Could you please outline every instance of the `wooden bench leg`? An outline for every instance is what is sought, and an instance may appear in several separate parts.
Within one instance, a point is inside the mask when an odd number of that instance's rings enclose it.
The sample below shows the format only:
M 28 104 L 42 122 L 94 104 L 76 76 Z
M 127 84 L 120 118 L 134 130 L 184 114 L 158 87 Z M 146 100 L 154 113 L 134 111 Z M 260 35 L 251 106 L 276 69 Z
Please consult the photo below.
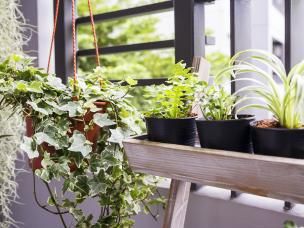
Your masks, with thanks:
M 185 220 L 188 202 L 191 184 L 190 182 L 185 182 L 177 180 L 172 179 L 171 182 L 168 200 L 167 206 L 164 219 L 163 228 L 183 228 Z

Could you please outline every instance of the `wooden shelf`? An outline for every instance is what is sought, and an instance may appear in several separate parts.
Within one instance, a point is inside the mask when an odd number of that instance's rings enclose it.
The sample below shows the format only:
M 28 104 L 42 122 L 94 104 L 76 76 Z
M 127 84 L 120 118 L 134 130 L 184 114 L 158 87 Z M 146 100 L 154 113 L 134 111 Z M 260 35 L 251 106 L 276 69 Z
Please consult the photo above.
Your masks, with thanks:
M 141 137 L 125 140 L 124 145 L 130 165 L 134 171 L 149 174 L 166 177 L 185 182 L 192 182 L 197 183 L 260 195 L 297 203 L 304 203 L 304 160 L 265 156 L 201 148 L 153 142 L 145 140 L 145 135 Z

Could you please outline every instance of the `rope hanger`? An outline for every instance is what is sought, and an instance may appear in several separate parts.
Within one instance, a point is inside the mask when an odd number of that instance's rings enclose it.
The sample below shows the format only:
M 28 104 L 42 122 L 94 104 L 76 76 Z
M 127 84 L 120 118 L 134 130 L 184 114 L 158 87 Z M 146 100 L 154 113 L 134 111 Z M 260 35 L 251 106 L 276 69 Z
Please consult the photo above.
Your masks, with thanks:
M 72 2 L 72 37 L 73 57 L 73 75 L 74 85 L 76 84 L 77 78 L 77 64 L 76 35 L 76 29 L 75 6 L 75 0 L 71 0 Z M 59 11 L 60 4 L 60 0 L 56 0 L 56 4 L 54 22 L 53 30 L 51 39 L 51 43 L 49 52 L 47 68 L 47 73 L 49 73 L 51 57 L 54 46 L 54 41 L 56 33 Z M 94 18 L 91 5 L 91 0 L 88 0 L 88 5 L 90 16 L 91 26 L 94 40 L 94 44 L 96 56 L 96 66 L 100 66 L 99 52 L 96 33 Z

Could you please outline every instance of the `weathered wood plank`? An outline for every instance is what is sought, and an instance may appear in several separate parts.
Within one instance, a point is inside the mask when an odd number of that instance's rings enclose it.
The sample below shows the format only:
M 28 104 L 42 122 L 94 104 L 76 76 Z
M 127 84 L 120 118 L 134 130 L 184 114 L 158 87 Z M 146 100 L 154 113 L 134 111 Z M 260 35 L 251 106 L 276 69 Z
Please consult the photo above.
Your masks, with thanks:
M 163 228 L 183 228 L 185 220 L 188 202 L 189 198 L 191 183 L 189 182 L 185 182 L 177 180 L 172 180 L 171 182 L 168 200 L 166 211 L 164 219 Z
M 293 202 L 304 203 L 304 160 L 255 155 L 242 153 L 199 148 L 177 145 L 160 143 L 134 139 L 127 139 L 124 144 L 130 164 L 134 171 L 171 178 L 187 182 L 201 183 L 207 185 L 242 191 L 258 195 L 280 199 Z

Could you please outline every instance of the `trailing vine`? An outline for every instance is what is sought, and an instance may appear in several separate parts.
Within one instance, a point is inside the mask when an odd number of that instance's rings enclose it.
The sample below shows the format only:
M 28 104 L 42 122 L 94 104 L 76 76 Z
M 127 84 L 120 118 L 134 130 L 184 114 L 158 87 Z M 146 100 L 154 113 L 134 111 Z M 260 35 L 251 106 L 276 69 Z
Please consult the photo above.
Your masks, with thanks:
M 64 85 L 59 78 L 31 66 L 31 59 L 23 56 L 13 55 L 0 64 L 0 93 L 4 97 L 0 102 L 0 107 L 11 107 L 12 113 L 19 112 L 32 121 L 33 136 L 25 136 L 21 147 L 32 161 L 32 168 L 35 173 L 45 184 L 50 196 L 47 202 L 51 208 L 40 202 L 35 198 L 39 206 L 47 211 L 60 216 L 63 226 L 67 228 L 62 214 L 70 213 L 75 221 L 75 227 L 131 227 L 135 222 L 129 218 L 143 210 L 149 212 L 149 204 L 164 203 L 162 198 L 151 199 L 150 197 L 156 189 L 157 179 L 154 177 L 133 173 L 129 166 L 124 151 L 122 142 L 124 138 L 140 134 L 142 121 L 141 115 L 130 103 L 128 93 L 137 82 L 129 78 L 123 82 L 113 83 L 103 79 L 104 69 L 99 67 L 85 77 L 77 79 L 77 81 L 70 80 L 68 86 Z M 93 198 L 100 204 L 100 215 L 94 219 L 92 214 L 86 215 L 79 206 L 85 201 Z M 56 180 L 63 182 L 62 192 L 56 195 L 48 183 Z M 96 143 L 89 138 L 90 133 L 96 126 L 100 127 L 98 139 Z M 37 162 L 41 161 L 41 167 L 34 166 Z M 103 101 L 102 108 L 96 104 Z M 73 197 L 68 197 L 68 192 L 72 193 Z M 93 116 L 88 120 L 87 115 Z M 78 124 L 82 122 L 82 129 Z

